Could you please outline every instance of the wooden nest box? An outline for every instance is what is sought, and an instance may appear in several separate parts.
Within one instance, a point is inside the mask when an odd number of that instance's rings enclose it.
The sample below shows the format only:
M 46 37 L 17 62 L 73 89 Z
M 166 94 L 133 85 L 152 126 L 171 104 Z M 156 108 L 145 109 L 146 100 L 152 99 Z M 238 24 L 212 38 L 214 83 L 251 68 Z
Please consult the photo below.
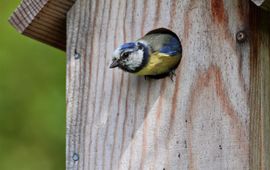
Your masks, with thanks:
M 66 169 L 164 169 L 168 170 L 179 169 L 229 169 L 233 170 L 252 169 L 269 169 L 270 165 L 270 20 L 269 9 L 270 0 L 245 0 L 209 0 L 203 1 L 181 0 L 150 0 L 146 1 L 128 0 L 23 0 L 10 19 L 10 23 L 20 32 L 25 35 L 67 52 L 67 98 Z M 168 28 L 179 36 L 183 47 L 183 58 L 176 72 L 176 77 L 174 83 L 168 78 L 158 80 L 148 80 L 117 70 L 109 69 L 112 53 L 116 47 L 124 42 L 136 40 L 148 32 L 160 28 Z

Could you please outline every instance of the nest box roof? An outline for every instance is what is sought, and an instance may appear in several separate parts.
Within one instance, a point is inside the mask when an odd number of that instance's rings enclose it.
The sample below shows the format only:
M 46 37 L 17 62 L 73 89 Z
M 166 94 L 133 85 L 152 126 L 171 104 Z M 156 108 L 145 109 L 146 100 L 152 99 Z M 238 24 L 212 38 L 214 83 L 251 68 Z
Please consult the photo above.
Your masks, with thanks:
M 21 33 L 32 38 L 40 41 L 60 49 L 65 50 L 66 48 L 66 15 L 68 11 L 72 6 L 76 0 L 23 0 L 19 6 L 12 15 L 8 21 Z M 270 0 L 250 0 L 260 7 L 261 6 L 265 9 L 270 10 Z
M 66 46 L 66 15 L 68 11 L 72 6 L 76 0 L 23 0 L 19 6 L 12 15 L 9 20 L 12 26 L 16 27 L 16 30 L 25 35 L 60 49 L 65 50 Z
M 264 9 L 268 11 L 270 10 L 270 0 L 250 0 L 253 2 L 258 6 L 260 6 Z

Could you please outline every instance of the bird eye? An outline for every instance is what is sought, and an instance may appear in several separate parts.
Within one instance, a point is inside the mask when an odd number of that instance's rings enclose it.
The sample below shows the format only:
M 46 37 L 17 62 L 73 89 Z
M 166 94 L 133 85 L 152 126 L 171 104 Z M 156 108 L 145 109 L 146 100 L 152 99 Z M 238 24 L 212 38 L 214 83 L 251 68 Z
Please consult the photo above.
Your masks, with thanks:
M 129 53 L 128 52 L 124 52 L 121 57 L 122 59 L 126 59 L 129 55 Z
M 138 44 L 138 49 L 141 50 L 143 49 L 142 45 Z

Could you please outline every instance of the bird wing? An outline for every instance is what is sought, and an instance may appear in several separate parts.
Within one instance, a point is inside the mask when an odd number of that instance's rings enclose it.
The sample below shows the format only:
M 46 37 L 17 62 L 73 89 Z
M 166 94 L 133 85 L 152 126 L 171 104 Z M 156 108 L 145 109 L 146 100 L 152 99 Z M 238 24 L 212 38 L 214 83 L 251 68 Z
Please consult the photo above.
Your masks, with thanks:
M 170 56 L 173 56 L 177 54 L 177 53 L 181 53 L 181 47 L 178 40 L 174 37 L 171 37 L 168 42 L 164 43 L 160 49 L 159 50 L 160 53 L 162 53 L 166 54 Z

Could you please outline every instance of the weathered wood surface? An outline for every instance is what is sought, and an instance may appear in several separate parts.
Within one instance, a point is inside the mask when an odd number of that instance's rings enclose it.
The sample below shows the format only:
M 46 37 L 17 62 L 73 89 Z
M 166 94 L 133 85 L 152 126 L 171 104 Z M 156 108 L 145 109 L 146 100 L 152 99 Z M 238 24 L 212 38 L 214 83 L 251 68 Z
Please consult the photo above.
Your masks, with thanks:
M 60 49 L 65 50 L 66 44 L 66 14 L 70 7 L 74 4 L 75 0 L 23 0 L 20 5 L 13 14 L 8 21 L 16 28 L 16 30 L 25 35 Z
M 265 163 L 269 157 L 261 153 L 269 151 L 266 141 L 269 137 L 261 125 L 256 123 L 265 123 L 269 120 L 269 105 L 265 106 L 269 100 L 269 89 L 262 76 L 269 76 L 269 47 L 262 55 L 258 49 L 269 46 L 269 33 L 265 42 L 260 42 L 261 37 L 250 36 L 262 30 L 253 24 L 257 19 L 256 12 L 250 13 L 249 8 L 251 2 L 242 0 L 208 0 L 204 1 L 184 0 L 145 1 L 119 0 L 78 0 L 68 13 L 67 68 L 67 138 L 66 163 L 67 169 L 147 169 L 202 169 L 211 170 L 228 169 L 235 170 L 268 168 Z M 183 47 L 183 57 L 180 65 L 176 72 L 176 77 L 173 83 L 170 79 L 154 80 L 146 80 L 115 69 L 109 69 L 112 53 L 119 44 L 139 38 L 149 31 L 162 27 L 169 28 L 180 37 Z M 236 40 L 237 31 L 245 31 L 241 41 Z M 268 70 L 264 72 L 260 66 Z M 268 117 L 259 117 L 264 114 Z M 256 83 L 261 86 L 259 90 Z
M 258 6 L 260 6 L 266 10 L 270 11 L 270 0 L 251 0 Z
M 77 0 L 22 0 L 21 4 L 20 4 L 16 10 L 10 18 L 9 21 L 11 25 L 15 27 L 17 31 L 27 36 L 45 43 L 49 45 L 53 46 L 62 50 L 65 50 L 66 44 L 66 13 L 75 2 Z M 270 0 L 251 0 L 257 5 L 267 10 L 270 10 Z
M 251 65 L 250 76 L 251 80 L 250 99 L 250 107 L 251 111 L 250 122 L 250 170 L 265 169 L 270 170 L 270 85 L 270 19 L 270 13 L 259 9 L 253 6 L 250 13 L 251 37 L 251 53 L 250 60 Z

